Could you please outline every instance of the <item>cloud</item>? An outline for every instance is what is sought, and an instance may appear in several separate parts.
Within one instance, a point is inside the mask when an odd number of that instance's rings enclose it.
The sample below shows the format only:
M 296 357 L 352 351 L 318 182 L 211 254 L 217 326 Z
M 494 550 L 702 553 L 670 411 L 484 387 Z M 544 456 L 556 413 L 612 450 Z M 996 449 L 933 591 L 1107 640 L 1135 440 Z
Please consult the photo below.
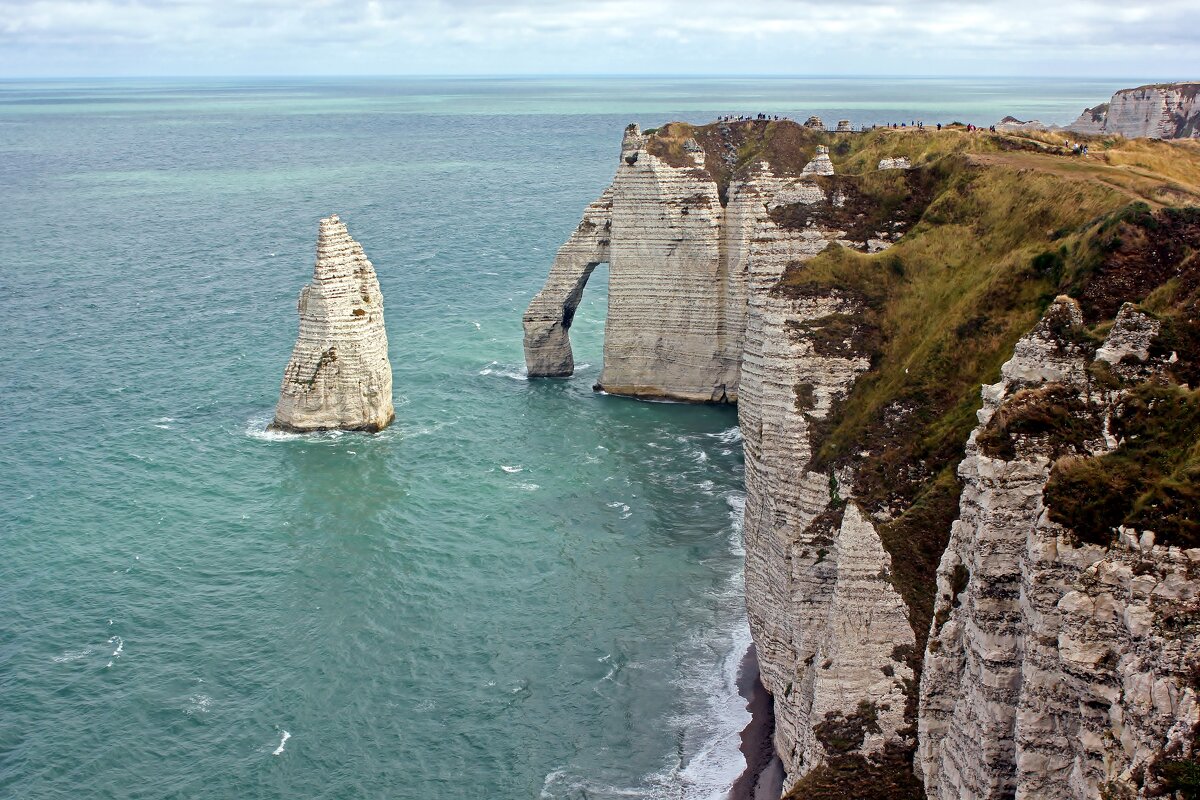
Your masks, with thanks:
M 1200 38 L 1195 22 L 1196 0 L 1156 0 L 1153 6 L 1110 0 L 1077 0 L 1050 4 L 1044 0 L 898 0 L 827 0 L 587 0 L 85 0 L 0 0 L 0 68 L 9 73 L 66 72 L 72 74 L 267 73 L 600 72 L 808 73 L 943 72 L 994 74 L 1129 72 L 1140 75 L 1165 75 L 1191 64 Z

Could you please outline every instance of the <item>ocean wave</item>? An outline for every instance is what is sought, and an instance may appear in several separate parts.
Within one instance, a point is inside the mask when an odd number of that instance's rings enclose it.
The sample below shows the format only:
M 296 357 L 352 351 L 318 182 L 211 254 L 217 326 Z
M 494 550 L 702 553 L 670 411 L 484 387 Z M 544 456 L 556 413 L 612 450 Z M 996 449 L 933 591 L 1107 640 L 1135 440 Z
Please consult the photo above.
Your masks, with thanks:
M 308 433 L 295 433 L 267 429 L 274 417 L 273 413 L 264 415 L 257 415 L 248 420 L 244 429 L 245 435 L 256 440 L 273 442 L 303 440 L 330 440 L 339 438 L 347 433 L 343 431 L 324 431 Z
M 284 753 L 286 742 L 291 738 L 291 734 L 287 730 L 283 730 L 280 742 L 277 748 L 271 754 L 275 756 L 278 756 Z
M 707 437 L 714 438 L 724 444 L 739 444 L 743 442 L 742 432 L 737 425 L 720 432 L 705 434 Z
M 206 714 L 210 709 L 213 701 L 210 696 L 198 693 L 192 695 L 187 698 L 187 704 L 184 709 L 184 714 L 188 716 L 193 716 L 201 714 Z
M 648 800 L 724 800 L 747 764 L 741 750 L 741 732 L 752 719 L 738 685 L 742 662 L 752 640 L 744 609 L 743 570 L 739 569 L 730 575 L 716 595 L 723 623 L 710 629 L 698 629 L 688 643 L 690 667 L 674 681 L 684 695 L 688 711 L 671 719 L 671 724 L 683 733 L 683 752 L 666 756 L 662 769 L 645 776 L 636 786 L 618 786 L 582 774 L 568 766 L 560 766 L 545 776 L 539 798 L 543 800 L 616 800 L 623 798 L 644 798 Z M 729 546 L 731 555 L 743 556 L 742 535 L 745 495 L 740 492 L 731 492 L 724 498 L 729 508 Z M 604 682 L 615 680 L 620 671 L 609 654 L 598 660 L 611 665 L 608 672 L 593 689 L 597 691 Z M 720 652 L 716 661 L 698 654 Z
M 502 365 L 495 361 L 491 361 L 484 369 L 480 370 L 478 374 L 482 376 L 497 376 L 519 381 L 528 381 L 528 376 L 523 367 L 517 368 L 510 365 Z
M 85 648 L 73 651 L 66 651 L 59 655 L 51 658 L 52 663 L 67 663 L 82 660 L 95 651 L 92 647 L 85 647 Z

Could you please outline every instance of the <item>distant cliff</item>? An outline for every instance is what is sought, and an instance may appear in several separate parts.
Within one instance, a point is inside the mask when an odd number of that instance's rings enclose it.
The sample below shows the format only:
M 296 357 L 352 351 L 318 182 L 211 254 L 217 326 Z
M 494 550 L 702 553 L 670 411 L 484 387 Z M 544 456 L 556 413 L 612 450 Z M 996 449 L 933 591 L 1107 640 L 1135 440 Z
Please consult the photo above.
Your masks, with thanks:
M 1131 138 L 1140 137 L 1166 139 L 1200 138 L 1200 82 L 1150 85 L 1117 91 L 1108 102 L 1084 111 L 1067 129 L 1072 131 L 1089 134 L 1115 134 Z
M 614 183 L 586 211 L 524 319 L 530 376 L 571 374 L 569 327 L 591 269 L 608 260 L 611 284 L 601 388 L 623 395 L 737 403 L 746 459 L 746 601 L 764 684 L 775 700 L 777 749 L 794 798 L 1076 798 L 1149 796 L 1184 786 L 1198 773 L 1200 627 L 1200 391 L 1200 316 L 1200 152 L 1162 142 L 1126 142 L 1084 160 L 1056 154 L 1062 141 L 1031 131 L 1019 135 L 881 130 L 858 134 L 765 120 L 626 130 Z

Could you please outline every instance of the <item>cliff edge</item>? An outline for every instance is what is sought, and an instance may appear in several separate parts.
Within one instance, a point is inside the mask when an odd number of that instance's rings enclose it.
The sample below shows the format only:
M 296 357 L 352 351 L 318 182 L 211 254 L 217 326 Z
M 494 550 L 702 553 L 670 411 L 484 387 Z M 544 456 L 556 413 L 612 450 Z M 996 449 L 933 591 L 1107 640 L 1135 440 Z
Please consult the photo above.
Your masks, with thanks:
M 757 120 L 626 130 L 614 182 L 588 210 L 525 318 L 530 374 L 569 374 L 569 321 L 591 268 L 608 256 L 611 272 L 602 389 L 637 397 L 737 402 L 746 460 L 746 603 L 764 685 L 774 698 L 777 748 L 792 798 L 1147 797 L 1174 790 L 1199 772 L 1194 667 L 1200 654 L 1196 559 L 1200 559 L 1200 407 L 1194 387 L 1200 383 L 1200 151 L 1194 144 L 1115 140 L 1082 157 L 1064 154 L 1060 137 L 1039 132 L 827 131 L 821 126 Z
M 1119 135 L 1129 138 L 1183 139 L 1200 137 L 1200 82 L 1149 85 L 1116 92 L 1108 102 L 1084 111 L 1067 129 L 1079 133 L 1098 135 Z

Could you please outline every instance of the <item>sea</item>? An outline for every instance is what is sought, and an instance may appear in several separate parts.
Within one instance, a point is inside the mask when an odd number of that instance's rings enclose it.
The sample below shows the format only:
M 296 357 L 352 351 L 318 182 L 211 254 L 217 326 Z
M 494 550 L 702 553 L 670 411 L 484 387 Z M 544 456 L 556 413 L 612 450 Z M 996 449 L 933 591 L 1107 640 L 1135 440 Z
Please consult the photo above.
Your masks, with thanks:
M 744 766 L 737 733 L 750 720 L 735 682 L 749 639 L 742 589 L 742 454 L 734 409 L 641 402 L 592 392 L 601 365 L 607 274 L 602 266 L 591 280 L 571 331 L 578 370 L 570 380 L 528 380 L 523 369 L 521 315 L 583 209 L 612 179 L 624 126 L 758 113 L 876 125 L 914 120 L 990 124 L 1007 114 L 1063 123 L 1137 79 L 548 78 L 431 78 L 0 80 L 0 555 L 0 798 L 374 798 L 530 800 L 720 800 Z M 296 295 L 312 273 L 318 218 L 338 212 L 374 263 L 384 291 L 397 420 L 382 434 L 285 435 L 266 431 L 297 329 Z

